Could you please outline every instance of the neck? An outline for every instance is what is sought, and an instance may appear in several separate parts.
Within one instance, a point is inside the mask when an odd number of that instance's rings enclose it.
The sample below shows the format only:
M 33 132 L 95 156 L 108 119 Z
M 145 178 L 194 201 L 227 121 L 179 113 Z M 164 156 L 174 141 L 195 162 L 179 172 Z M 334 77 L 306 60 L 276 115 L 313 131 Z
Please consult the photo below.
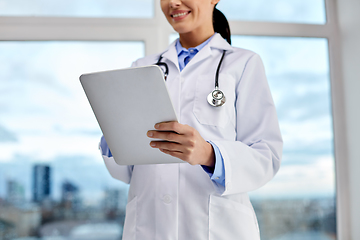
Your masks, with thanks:
M 203 33 L 195 32 L 191 32 L 180 34 L 180 42 L 182 46 L 183 47 L 187 49 L 195 47 L 206 41 L 208 39 L 215 33 L 213 29 L 211 30 L 213 31 L 208 31 Z

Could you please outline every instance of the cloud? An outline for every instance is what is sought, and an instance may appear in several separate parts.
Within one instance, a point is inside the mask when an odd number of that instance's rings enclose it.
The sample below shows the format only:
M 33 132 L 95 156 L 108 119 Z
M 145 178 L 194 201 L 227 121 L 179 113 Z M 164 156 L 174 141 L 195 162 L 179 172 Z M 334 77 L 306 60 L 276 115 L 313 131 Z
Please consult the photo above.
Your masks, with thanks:
M 16 138 L 17 142 L 9 142 L 5 145 L 0 143 L 0 162 L 9 161 L 19 155 L 36 156 L 38 160 L 45 161 L 52 159 L 60 154 L 67 155 L 98 154 L 97 146 L 101 135 L 100 129 L 79 81 L 80 73 L 127 67 L 136 59 L 144 55 L 144 44 L 140 42 L 23 42 L 5 42 L 0 45 L 0 76 L 1 82 L 0 89 L 1 97 L 0 101 L 1 121 L 9 130 L 2 133 L 2 138 L 8 141 Z
M 278 112 L 279 119 L 295 122 L 298 122 L 310 119 L 315 120 L 324 117 L 331 117 L 331 98 L 329 76 L 326 74 L 320 74 L 308 72 L 287 72 L 277 75 L 269 75 L 269 83 L 273 93 L 276 107 Z
M 18 139 L 15 133 L 12 132 L 6 129 L 2 126 L 0 124 L 0 143 L 11 142 L 17 142 L 18 140 Z
M 64 135 L 52 132 L 36 134 L 37 132 L 24 135 L 19 138 L 19 142 L 6 144 L 0 144 L 0 152 L 2 153 L 0 157 L 0 162 L 8 162 L 20 155 L 31 156 L 36 157 L 37 160 L 46 162 L 50 161 L 60 155 L 83 155 L 98 156 L 99 154 L 98 145 L 101 135 Z
M 322 156 L 311 159 L 313 160 L 312 164 L 304 165 L 288 165 L 282 166 L 276 176 L 268 183 L 263 187 L 251 193 L 252 197 L 271 198 L 290 198 L 299 197 L 303 198 L 310 197 L 336 196 L 335 181 L 335 174 L 334 159 L 330 156 Z
M 309 120 L 301 122 L 286 122 L 280 121 L 280 126 L 283 138 L 284 144 L 284 153 L 297 154 L 305 154 L 324 155 L 333 154 L 333 134 L 331 124 L 329 117 L 324 119 L 314 120 Z

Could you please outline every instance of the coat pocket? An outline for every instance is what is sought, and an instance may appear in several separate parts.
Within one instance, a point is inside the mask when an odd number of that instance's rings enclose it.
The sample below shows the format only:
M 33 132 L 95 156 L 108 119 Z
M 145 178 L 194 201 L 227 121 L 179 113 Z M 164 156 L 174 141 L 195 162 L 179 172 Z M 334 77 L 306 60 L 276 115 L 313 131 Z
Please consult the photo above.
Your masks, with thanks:
M 224 94 L 226 98 L 226 101 L 224 105 L 219 107 L 215 107 L 210 105 L 207 100 L 208 95 L 215 89 L 214 81 L 214 76 L 210 75 L 200 76 L 196 81 L 196 91 L 194 99 L 194 105 L 193 112 L 196 118 L 201 124 L 219 127 L 224 128 L 228 123 L 230 119 L 234 123 L 235 115 L 235 79 L 231 75 L 225 74 L 219 74 L 219 88 Z
M 212 195 L 210 196 L 209 211 L 209 240 L 260 240 L 256 217 L 254 212 L 252 208 L 244 204 L 233 201 L 219 196 Z
M 135 197 L 127 204 L 126 209 L 126 213 L 124 226 L 123 235 L 123 240 L 135 240 L 136 238 L 136 228 L 137 208 L 137 197 Z

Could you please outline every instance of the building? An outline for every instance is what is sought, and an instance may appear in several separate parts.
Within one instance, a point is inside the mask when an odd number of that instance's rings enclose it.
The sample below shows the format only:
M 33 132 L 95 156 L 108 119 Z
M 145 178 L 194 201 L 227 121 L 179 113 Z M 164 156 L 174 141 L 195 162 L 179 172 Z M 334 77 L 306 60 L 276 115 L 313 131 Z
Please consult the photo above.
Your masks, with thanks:
M 55 239 L 60 240 L 64 239 L 79 240 L 89 240 L 93 239 L 100 240 L 117 240 L 121 239 L 122 233 L 122 227 L 119 223 L 112 221 L 89 222 L 87 221 L 58 221 L 49 223 L 42 226 L 39 232 L 42 239 Z
M 120 190 L 118 189 L 105 189 L 104 195 L 103 204 L 104 209 L 109 211 L 113 210 L 117 210 L 119 207 L 120 194 Z
M 14 180 L 8 180 L 6 184 L 7 187 L 6 192 L 6 201 L 12 204 L 20 204 L 24 202 L 25 200 L 25 193 L 23 185 L 22 185 L 18 182 Z
M 41 213 L 41 208 L 33 204 L 22 204 L 21 206 L 3 205 L 0 206 L 0 240 L 2 236 L 5 239 L 13 239 L 13 237 L 22 237 L 31 236 L 35 234 L 41 223 L 42 218 Z M 6 238 L 7 236 L 11 236 L 11 238 Z M 3 236 L 1 234 L 5 235 Z
M 330 197 L 328 198 L 309 198 L 267 199 L 253 199 L 252 201 L 258 220 L 262 239 L 280 240 L 281 239 L 305 239 L 309 240 L 316 239 L 336 239 L 335 208 L 335 197 Z
M 50 167 L 46 165 L 35 165 L 33 168 L 33 188 L 32 186 L 33 201 L 37 203 L 41 203 L 45 200 L 50 198 L 51 190 L 51 174 Z
M 8 222 L 0 219 L 0 239 L 4 240 L 8 240 L 13 239 L 17 236 L 16 233 L 15 225 Z
M 68 208 L 75 210 L 80 208 L 80 202 L 79 191 L 79 187 L 77 186 L 73 183 L 69 181 L 64 181 L 62 184 L 61 191 L 62 195 L 61 200 Z

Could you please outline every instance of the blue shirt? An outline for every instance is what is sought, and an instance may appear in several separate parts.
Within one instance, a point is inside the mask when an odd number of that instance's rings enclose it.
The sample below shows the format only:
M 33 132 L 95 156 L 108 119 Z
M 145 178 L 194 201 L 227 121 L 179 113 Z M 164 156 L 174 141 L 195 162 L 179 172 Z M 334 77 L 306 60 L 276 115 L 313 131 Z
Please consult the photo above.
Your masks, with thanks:
M 182 46 L 179 40 L 179 38 L 177 41 L 175 45 L 178 56 L 179 67 L 180 71 L 182 71 L 186 65 L 206 44 L 210 41 L 213 36 L 198 46 L 196 47 L 187 49 L 183 47 Z
M 201 165 L 204 170 L 208 174 L 212 181 L 225 187 L 225 172 L 223 159 L 221 153 L 219 149 L 215 144 L 210 141 L 208 141 L 212 146 L 214 150 L 215 156 L 215 167 L 213 168 L 206 166 Z M 185 67 L 196 54 L 212 39 L 214 35 L 201 44 L 196 47 L 187 49 L 181 46 L 179 39 L 177 41 L 175 45 L 177 51 L 180 71 L 182 71 Z M 112 157 L 112 154 L 104 138 L 103 135 L 100 142 L 100 146 L 102 150 L 102 155 L 109 157 Z M 206 101 L 206 99 L 203 100 Z

